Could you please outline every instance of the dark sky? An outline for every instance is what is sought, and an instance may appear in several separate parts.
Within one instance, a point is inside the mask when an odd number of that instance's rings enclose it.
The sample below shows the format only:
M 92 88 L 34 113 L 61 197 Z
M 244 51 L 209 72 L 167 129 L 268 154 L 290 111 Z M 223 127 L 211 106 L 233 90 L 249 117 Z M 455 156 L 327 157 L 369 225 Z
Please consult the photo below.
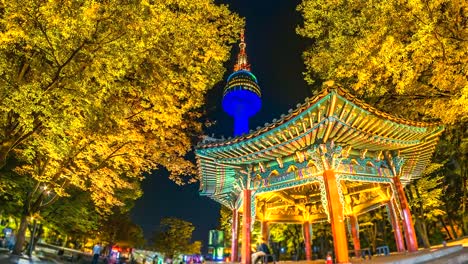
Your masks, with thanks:
M 305 70 L 302 60 L 301 55 L 308 42 L 300 37 L 295 33 L 295 28 L 301 21 L 301 15 L 295 10 L 300 0 L 218 0 L 215 2 L 229 5 L 231 10 L 246 18 L 246 38 L 248 59 L 251 65 L 251 71 L 257 78 L 262 91 L 262 110 L 250 120 L 250 128 L 254 129 L 275 118 L 279 118 L 281 114 L 286 114 L 290 108 L 295 108 L 297 103 L 302 103 L 306 97 L 311 97 L 312 89 L 306 85 L 302 74 Z M 208 231 L 217 227 L 219 218 L 219 205 L 215 202 L 208 198 L 198 196 L 198 184 L 193 184 L 180 187 L 166 178 L 167 174 L 162 172 L 147 176 L 142 185 L 144 195 L 137 202 L 131 213 L 136 224 L 142 225 L 147 239 L 158 225 L 162 217 L 176 217 L 193 223 L 196 228 L 193 236 L 195 240 L 202 240 L 205 245 L 208 238 Z M 227 70 L 225 78 L 210 91 L 207 97 L 206 108 L 209 120 L 213 120 L 217 123 L 206 131 L 206 135 L 214 133 L 216 137 L 224 136 L 228 137 L 232 135 L 233 129 L 232 119 L 222 111 L 221 102 L 223 89 L 227 76 L 231 73 L 238 50 L 237 44 L 233 49 L 232 58 L 226 65 Z

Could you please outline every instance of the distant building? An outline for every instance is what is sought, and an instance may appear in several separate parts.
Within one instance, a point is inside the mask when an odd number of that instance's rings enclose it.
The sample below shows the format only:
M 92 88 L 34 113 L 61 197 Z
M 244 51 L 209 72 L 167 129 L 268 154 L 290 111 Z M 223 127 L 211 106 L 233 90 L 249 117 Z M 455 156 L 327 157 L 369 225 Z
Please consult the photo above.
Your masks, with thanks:
M 211 230 L 209 232 L 208 249 L 208 253 L 211 257 L 213 259 L 211 260 L 220 261 L 224 260 L 224 251 L 225 245 L 224 236 L 224 232 L 219 230 Z

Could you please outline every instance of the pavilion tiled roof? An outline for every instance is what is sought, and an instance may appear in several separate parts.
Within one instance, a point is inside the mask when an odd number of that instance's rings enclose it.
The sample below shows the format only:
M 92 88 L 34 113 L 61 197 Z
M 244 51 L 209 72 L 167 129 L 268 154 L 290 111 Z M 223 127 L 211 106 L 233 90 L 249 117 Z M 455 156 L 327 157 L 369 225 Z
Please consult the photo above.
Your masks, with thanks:
M 238 137 L 230 138 L 226 140 L 220 140 L 204 142 L 200 142 L 196 148 L 210 148 L 231 145 L 258 136 L 275 128 L 287 122 L 306 110 L 332 92 L 336 92 L 337 94 L 342 96 L 350 102 L 364 110 L 386 120 L 395 122 L 401 124 L 417 127 L 431 127 L 435 125 L 440 125 L 437 123 L 431 123 L 418 121 L 414 121 L 406 119 L 381 111 L 367 103 L 359 99 L 348 91 L 342 88 L 327 88 L 323 90 L 313 98 L 307 98 L 303 104 L 298 104 L 296 109 L 292 110 L 291 109 L 287 115 L 282 115 L 279 120 L 274 119 L 272 123 L 265 123 L 264 127 L 259 127 L 255 130 L 251 130 L 250 133 Z
M 274 163 L 279 158 L 286 158 L 315 144 L 332 140 L 338 144 L 349 146 L 356 150 L 365 149 L 371 151 L 398 150 L 405 159 L 409 161 L 402 169 L 403 182 L 407 182 L 419 176 L 429 162 L 443 128 L 441 124 L 412 121 L 383 112 L 360 100 L 344 89 L 328 87 L 312 98 L 307 98 L 303 104 L 298 104 L 296 109 L 290 110 L 288 114 L 243 136 L 223 140 L 217 139 L 210 139 L 200 143 L 196 149 L 197 163 L 202 180 L 201 189 L 203 195 L 215 195 L 217 200 L 222 200 L 224 196 L 228 201 L 237 169 L 242 165 L 264 163 Z

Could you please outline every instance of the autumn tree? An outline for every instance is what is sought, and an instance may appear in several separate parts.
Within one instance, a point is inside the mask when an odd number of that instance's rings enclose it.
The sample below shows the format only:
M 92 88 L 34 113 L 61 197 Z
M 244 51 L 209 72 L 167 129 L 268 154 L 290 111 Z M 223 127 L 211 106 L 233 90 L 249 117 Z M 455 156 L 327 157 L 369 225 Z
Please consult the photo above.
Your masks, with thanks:
M 108 216 L 100 222 L 99 227 L 99 236 L 102 241 L 106 241 L 110 245 L 117 245 L 121 247 L 126 247 L 130 248 L 141 247 L 145 245 L 145 241 L 142 228 L 136 224 L 132 221 L 128 212 L 125 213 L 121 212 L 114 212 L 112 215 Z
M 304 58 L 307 69 L 306 78 L 309 82 L 328 80 L 335 80 L 384 110 L 415 119 L 439 119 L 446 123 L 454 123 L 460 118 L 466 118 L 468 113 L 468 79 L 466 78 L 468 61 L 468 33 L 466 26 L 468 5 L 467 1 L 431 1 L 427 0 L 389 1 L 339 0 L 335 1 L 319 0 L 304 0 L 298 7 L 304 18 L 304 25 L 296 30 L 300 35 L 312 39 L 313 45 L 304 52 Z
M 16 166 L 16 162 L 12 159 L 10 162 L 10 166 L 5 166 L 0 169 L 0 211 L 2 214 L 17 217 L 21 217 L 21 209 L 23 206 L 24 195 L 33 185 L 32 180 L 28 177 L 22 177 L 10 169 Z
M 304 24 L 296 30 L 300 35 L 312 40 L 312 44 L 303 54 L 307 70 L 305 76 L 309 83 L 333 80 L 353 91 L 357 96 L 385 111 L 414 120 L 441 121 L 446 125 L 446 130 L 435 153 L 434 164 L 443 164 L 443 183 L 436 188 L 448 191 L 441 199 L 446 208 L 448 216 L 439 215 L 440 222 L 449 222 L 452 227 L 460 225 L 464 235 L 468 234 L 467 192 L 468 172 L 466 142 L 468 115 L 468 80 L 467 76 L 468 54 L 468 33 L 466 25 L 468 5 L 467 1 L 437 1 L 421 0 L 399 1 L 369 1 L 355 0 L 345 1 L 304 0 L 298 7 L 304 18 Z M 420 195 L 425 196 L 425 192 L 432 192 L 430 188 L 423 191 Z M 418 232 L 424 229 L 420 226 Z M 425 175 L 431 177 L 436 175 Z
M 221 205 L 220 210 L 220 217 L 218 229 L 219 230 L 223 231 L 224 235 L 225 246 L 226 248 L 230 248 L 232 243 L 232 209 L 229 208 L 223 205 Z
M 217 6 L 210 0 L 184 1 L 180 0 L 131 2 L 115 0 L 105 1 L 75 1 L 3 0 L 1 4 L 0 25 L 0 91 L 2 98 L 0 105 L 0 165 L 5 166 L 7 159 L 14 156 L 21 164 L 13 170 L 17 173 L 34 179 L 35 185 L 27 192 L 15 253 L 19 253 L 28 219 L 58 198 L 68 195 L 68 186 L 75 186 L 90 193 L 93 201 L 102 213 L 109 213 L 112 207 L 123 205 L 125 198 L 135 199 L 141 195 L 139 184 L 143 173 L 160 166 L 167 167 L 176 183 L 183 183 L 182 175 L 191 173 L 194 165 L 183 158 L 191 145 L 191 136 L 201 130 L 197 120 L 207 90 L 223 77 L 224 69 L 221 64 L 229 58 L 229 45 L 238 34 L 243 21 L 224 6 Z
M 464 121 L 452 126 L 448 126 L 445 132 L 442 136 L 435 153 L 434 158 L 436 161 L 443 165 L 440 169 L 434 172 L 434 176 L 438 174 L 444 176 L 442 185 L 444 192 L 441 198 L 445 206 L 444 211 L 448 214 L 440 218 L 441 223 L 446 231 L 449 238 L 453 239 L 468 235 L 468 210 L 467 206 L 468 202 L 468 121 Z
M 372 252 L 376 252 L 376 248 L 382 245 L 387 245 L 392 250 L 396 250 L 396 244 L 394 236 L 392 232 L 392 227 L 390 223 L 390 218 L 388 214 L 387 206 L 382 206 L 380 207 L 358 216 L 359 227 L 359 231 L 361 247 L 362 248 L 368 247 L 372 249 Z M 351 237 L 351 233 L 349 233 L 349 237 Z M 350 221 L 349 219 L 346 221 Z
M 313 225 L 312 240 L 312 245 L 317 248 L 318 248 L 317 257 L 320 258 L 325 259 L 328 253 L 329 252 L 334 250 L 333 245 L 333 240 L 331 226 L 328 222 L 320 222 Z
M 153 248 L 155 251 L 163 253 L 167 257 L 173 258 L 179 254 L 199 254 L 201 250 L 201 241 L 192 242 L 192 234 L 195 229 L 192 223 L 176 218 L 163 218 L 157 230 L 155 230 L 153 237 Z
M 286 226 L 286 224 L 270 224 L 269 229 L 270 239 L 272 243 L 270 243 L 270 246 L 272 250 L 273 254 L 275 254 L 276 255 L 278 260 L 281 260 L 281 248 L 287 246 L 286 238 L 284 230 L 285 230 Z
M 438 223 L 440 217 L 446 215 L 444 204 L 442 198 L 444 189 L 439 187 L 443 182 L 443 175 L 437 175 L 432 177 L 422 177 L 408 186 L 409 190 L 408 195 L 414 221 L 415 227 L 422 239 L 423 245 L 426 248 L 430 248 L 431 244 L 429 237 L 429 227 L 430 223 Z M 435 242 L 439 243 L 442 241 L 437 241 Z
M 49 228 L 66 237 L 64 244 L 66 244 L 68 239 L 76 239 L 90 237 L 90 236 L 94 237 L 99 229 L 102 216 L 97 213 L 89 193 L 83 191 L 77 188 L 69 191 L 70 195 L 65 199 L 60 199 L 48 207 L 44 208 L 43 212 L 41 212 L 40 217 L 45 225 Z
M 273 246 L 275 252 L 280 256 L 280 250 L 282 247 L 286 248 L 286 253 L 288 254 L 296 260 L 303 259 L 304 255 L 304 240 L 302 230 L 302 225 L 294 224 L 273 224 L 270 228 L 270 232 L 271 242 L 278 243 L 278 247 Z

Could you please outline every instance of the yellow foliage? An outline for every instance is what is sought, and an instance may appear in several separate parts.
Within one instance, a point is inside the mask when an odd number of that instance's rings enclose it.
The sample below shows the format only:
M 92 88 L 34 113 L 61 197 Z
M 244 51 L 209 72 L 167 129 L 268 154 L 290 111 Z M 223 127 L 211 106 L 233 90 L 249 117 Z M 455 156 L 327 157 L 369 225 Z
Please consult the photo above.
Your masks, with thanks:
M 66 186 L 70 184 L 91 192 L 94 202 L 103 209 L 114 205 L 122 205 L 124 196 L 137 197 L 141 194 L 138 183 L 144 173 L 161 166 L 167 167 L 176 183 L 183 183 L 184 175 L 191 176 L 195 167 L 184 158 L 191 145 L 192 137 L 201 131 L 198 119 L 206 91 L 222 78 L 224 72 L 223 63 L 229 58 L 230 46 L 239 34 L 243 21 L 224 6 L 217 6 L 210 0 L 118 1 L 69 0 L 59 1 L 25 0 L 1 0 L 2 10 L 0 17 L 0 92 L 2 99 L 0 103 L 0 162 L 13 152 L 23 165 L 17 171 L 49 186 L 61 195 L 66 195 Z
M 468 10 L 468 3 L 464 1 L 454 1 L 442 0 L 438 1 L 420 0 L 399 1 L 395 0 L 385 1 L 341 0 L 332 1 L 322 0 L 303 0 L 298 9 L 303 15 L 305 21 L 303 26 L 297 29 L 298 34 L 312 39 L 314 44 L 303 54 L 307 68 L 306 78 L 311 84 L 315 81 L 313 75 L 322 80 L 335 80 L 371 102 L 388 111 L 397 113 L 413 119 L 418 119 L 422 116 L 428 119 L 439 119 L 446 123 L 453 123 L 462 118 L 466 118 L 468 113 L 468 29 L 466 25 Z

